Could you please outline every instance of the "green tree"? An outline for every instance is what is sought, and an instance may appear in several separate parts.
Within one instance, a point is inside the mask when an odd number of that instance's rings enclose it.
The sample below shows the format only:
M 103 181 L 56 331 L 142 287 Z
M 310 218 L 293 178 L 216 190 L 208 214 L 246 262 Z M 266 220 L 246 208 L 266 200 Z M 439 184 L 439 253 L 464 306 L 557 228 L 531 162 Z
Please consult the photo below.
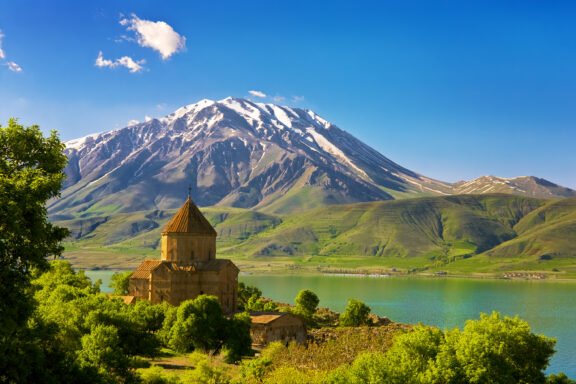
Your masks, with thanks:
M 349 299 L 348 304 L 346 308 L 344 313 L 340 316 L 339 321 L 341 326 L 352 326 L 371 325 L 372 323 L 370 316 L 371 308 L 361 301 L 354 299 Z
M 491 315 L 481 314 L 481 320 L 468 320 L 461 335 L 454 333 L 447 335 L 447 341 L 453 348 L 455 357 L 471 382 L 480 383 L 490 382 L 545 383 L 545 378 L 543 371 L 548 365 L 550 357 L 554 354 L 555 339 L 531 333 L 528 323 L 517 318 L 503 317 L 494 311 Z
M 128 295 L 129 291 L 129 282 L 132 275 L 134 271 L 127 271 L 122 273 L 116 272 L 111 277 L 111 282 L 108 287 L 114 289 L 113 293 L 114 295 L 123 296 Z
M 238 309 L 242 311 L 247 310 L 245 306 L 246 306 L 249 300 L 254 296 L 258 298 L 262 297 L 262 291 L 258 288 L 254 286 L 248 285 L 242 282 L 238 282 Z
M 251 325 L 251 320 L 250 315 L 246 312 L 235 314 L 232 319 L 228 320 L 225 330 L 226 334 L 224 344 L 226 362 L 233 363 L 240 361 L 242 356 L 245 356 L 251 354 L 252 348 L 251 350 L 252 341 L 250 333 Z
M 502 317 L 497 312 L 490 315 L 482 314 L 480 320 L 468 320 L 462 332 L 458 329 L 445 332 L 438 329 L 419 325 L 413 331 L 396 337 L 393 345 L 386 354 L 368 354 L 357 358 L 348 371 L 346 381 L 358 383 L 371 383 L 384 382 L 394 384 L 411 383 L 420 384 L 453 384 L 508 383 L 543 384 L 547 382 L 543 372 L 554 352 L 555 340 L 531 333 L 528 323 L 517 318 Z
M 60 243 L 69 233 L 66 229 L 55 226 L 48 222 L 45 205 L 48 200 L 57 196 L 65 176 L 63 170 L 67 160 L 62 152 L 64 147 L 54 131 L 45 139 L 38 126 L 24 127 L 18 124 L 16 119 L 10 119 L 7 127 L 0 126 L 0 370 L 0 380 L 26 382 L 23 378 L 10 377 L 10 372 L 18 372 L 22 375 L 31 370 L 32 360 L 26 356 L 27 351 L 35 350 L 42 353 L 39 349 L 33 346 L 34 341 L 29 338 L 32 334 L 26 330 L 26 321 L 32 313 L 34 306 L 29 289 L 30 273 L 33 268 L 46 268 L 46 257 L 60 254 L 63 249 Z
M 567 377 L 563 372 L 561 372 L 556 375 L 557 374 L 552 374 L 548 376 L 546 383 L 549 384 L 576 384 L 576 381 Z
M 176 350 L 180 352 L 187 352 L 197 349 L 204 351 L 213 350 L 222 345 L 224 333 L 225 321 L 220 304 L 216 296 L 200 295 L 196 299 L 182 302 L 178 308 L 177 313 L 176 320 L 171 329 L 170 336 L 169 345 Z
M 35 290 L 35 297 L 39 303 L 33 318 L 36 321 L 46 323 L 53 331 L 50 340 L 43 340 L 43 344 L 60 350 L 66 358 L 65 366 L 77 367 L 82 372 L 93 372 L 83 376 L 82 382 L 86 383 L 104 381 L 124 381 L 134 379 L 130 364 L 131 358 L 136 355 L 153 356 L 158 352 L 159 342 L 153 331 L 162 325 L 162 306 L 140 304 L 132 306 L 125 305 L 121 299 L 111 299 L 107 296 L 100 294 L 98 290 L 82 272 L 76 273 L 66 261 L 51 261 L 49 270 L 37 277 L 32 283 Z M 111 355 L 117 365 L 113 367 L 105 361 Z M 67 378 L 64 380 L 58 372 L 58 382 L 75 382 Z M 121 355 L 122 359 L 116 359 Z
M 50 261 L 47 269 L 38 270 L 34 270 L 32 274 L 32 285 L 35 291 L 35 297 L 38 302 L 42 303 L 50 296 L 55 289 L 61 286 L 65 286 L 77 288 L 81 290 L 87 290 L 92 293 L 99 293 L 100 280 L 93 284 L 90 278 L 85 275 L 84 271 L 80 271 L 76 272 L 68 261 L 58 260 Z
M 232 362 L 238 361 L 242 355 L 248 355 L 251 351 L 250 327 L 251 321 L 247 313 L 239 313 L 231 319 L 227 319 L 223 314 L 218 300 L 215 296 L 200 295 L 196 299 L 186 301 L 180 304 L 175 315 L 170 311 L 167 315 L 164 324 L 164 330 L 172 323 L 168 336 L 168 346 L 180 352 L 189 352 L 193 350 L 205 351 L 203 352 L 223 350 L 226 360 Z
M 248 301 L 244 306 L 244 310 L 250 312 L 259 312 L 263 311 L 268 312 L 277 312 L 278 308 L 277 304 L 273 301 L 268 299 L 264 300 L 263 298 L 258 296 L 255 293 Z
M 311 319 L 314 314 L 316 313 L 319 302 L 319 298 L 312 290 L 304 289 L 299 292 L 295 299 L 296 309 L 297 313 L 301 314 L 308 319 Z
M 129 370 L 129 360 L 124 353 L 120 345 L 121 341 L 116 328 L 112 326 L 99 325 L 92 328 L 90 333 L 82 337 L 82 348 L 79 354 L 79 359 L 82 366 L 91 366 L 96 367 L 103 376 L 110 374 L 115 378 L 121 382 L 135 382 L 134 374 Z

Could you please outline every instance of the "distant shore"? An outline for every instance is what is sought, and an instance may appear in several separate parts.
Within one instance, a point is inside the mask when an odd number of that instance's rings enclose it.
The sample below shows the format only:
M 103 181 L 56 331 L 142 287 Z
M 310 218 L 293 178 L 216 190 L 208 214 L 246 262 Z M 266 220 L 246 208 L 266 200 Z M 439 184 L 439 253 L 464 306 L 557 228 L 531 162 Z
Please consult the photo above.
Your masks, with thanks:
M 240 276 L 278 275 L 279 276 L 314 276 L 335 277 L 377 279 L 460 279 L 489 280 L 535 282 L 561 282 L 576 283 L 576 279 L 572 278 L 563 278 L 554 275 L 550 277 L 546 276 L 542 278 L 518 277 L 511 277 L 492 275 L 473 275 L 459 274 L 413 273 L 395 273 L 385 274 L 363 273 L 326 273 L 321 271 L 307 270 L 274 269 L 268 270 L 260 269 L 252 271 L 245 271 L 240 268 Z M 135 268 L 84 268 L 76 266 L 77 270 L 105 272 L 121 272 L 135 270 Z

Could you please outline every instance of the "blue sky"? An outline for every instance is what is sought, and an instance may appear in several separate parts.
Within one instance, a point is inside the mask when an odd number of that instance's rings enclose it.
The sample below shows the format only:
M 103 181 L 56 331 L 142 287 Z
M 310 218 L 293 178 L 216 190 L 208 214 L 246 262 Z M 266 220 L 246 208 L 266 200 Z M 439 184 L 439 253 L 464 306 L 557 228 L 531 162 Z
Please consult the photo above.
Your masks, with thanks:
M 9 117 L 18 117 L 23 124 L 39 124 L 43 130 L 57 129 L 64 140 L 126 126 L 129 121 L 163 116 L 180 107 L 206 98 L 216 100 L 232 96 L 311 109 L 405 167 L 433 178 L 451 182 L 489 174 L 505 177 L 533 175 L 576 189 L 576 1 L 434 1 L 430 0 L 366 1 L 162 1 L 125 0 L 60 1 L 4 0 L 0 4 L 0 124 L 5 124 Z M 250 91 L 262 92 L 267 98 L 250 95 Z

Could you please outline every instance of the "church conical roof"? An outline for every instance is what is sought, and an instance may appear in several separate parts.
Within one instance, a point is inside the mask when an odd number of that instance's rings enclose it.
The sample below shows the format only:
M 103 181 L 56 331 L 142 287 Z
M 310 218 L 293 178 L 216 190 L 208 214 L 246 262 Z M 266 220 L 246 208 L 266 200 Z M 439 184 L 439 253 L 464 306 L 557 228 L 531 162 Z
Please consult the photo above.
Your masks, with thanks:
M 192 201 L 189 196 L 188 199 L 166 226 L 161 233 L 191 233 L 211 235 L 217 236 L 217 234 L 213 227 L 203 215 L 198 208 Z

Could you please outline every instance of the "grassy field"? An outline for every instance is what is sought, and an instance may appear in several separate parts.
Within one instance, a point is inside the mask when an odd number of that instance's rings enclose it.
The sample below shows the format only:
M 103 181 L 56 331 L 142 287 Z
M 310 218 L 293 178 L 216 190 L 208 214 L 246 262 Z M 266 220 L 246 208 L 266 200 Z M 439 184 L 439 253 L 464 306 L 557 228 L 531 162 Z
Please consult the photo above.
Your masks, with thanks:
M 398 273 L 415 275 L 442 272 L 455 275 L 484 276 L 500 276 L 507 272 L 545 273 L 551 277 L 576 278 L 576 199 L 546 200 L 506 195 L 464 195 L 327 206 L 302 213 L 283 216 L 230 207 L 209 207 L 201 210 L 218 232 L 218 257 L 233 259 L 244 272 L 267 273 Z M 71 229 L 72 235 L 65 243 L 65 257 L 79 268 L 133 268 L 146 258 L 158 258 L 160 233 L 176 210 L 157 210 L 79 218 L 55 222 Z

